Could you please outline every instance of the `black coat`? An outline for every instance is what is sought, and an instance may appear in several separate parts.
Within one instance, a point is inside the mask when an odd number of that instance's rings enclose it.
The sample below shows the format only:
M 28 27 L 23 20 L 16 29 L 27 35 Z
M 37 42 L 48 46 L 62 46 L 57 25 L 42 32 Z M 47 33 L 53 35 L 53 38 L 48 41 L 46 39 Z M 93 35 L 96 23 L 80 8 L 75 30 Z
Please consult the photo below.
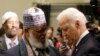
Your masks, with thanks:
M 7 47 L 4 36 L 3 34 L 0 38 L 0 56 L 4 56 L 3 55 L 7 49 Z
M 79 44 L 78 43 L 78 47 L 77 45 L 73 52 L 72 56 L 100 56 L 100 48 L 99 43 L 95 40 L 95 36 L 94 38 L 90 33 L 88 34 L 82 39 L 81 40 Z

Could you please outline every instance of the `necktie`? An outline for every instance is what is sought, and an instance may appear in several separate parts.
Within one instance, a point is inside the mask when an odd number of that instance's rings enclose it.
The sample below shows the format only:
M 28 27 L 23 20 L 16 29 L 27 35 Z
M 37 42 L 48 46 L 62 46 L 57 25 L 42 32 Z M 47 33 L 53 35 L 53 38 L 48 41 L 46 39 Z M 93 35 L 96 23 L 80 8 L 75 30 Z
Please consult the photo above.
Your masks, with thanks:
M 9 44 L 11 49 L 13 47 L 17 44 L 13 42 L 12 42 Z
M 77 49 L 76 46 L 73 48 L 72 55 L 73 56 L 75 56 L 76 50 Z

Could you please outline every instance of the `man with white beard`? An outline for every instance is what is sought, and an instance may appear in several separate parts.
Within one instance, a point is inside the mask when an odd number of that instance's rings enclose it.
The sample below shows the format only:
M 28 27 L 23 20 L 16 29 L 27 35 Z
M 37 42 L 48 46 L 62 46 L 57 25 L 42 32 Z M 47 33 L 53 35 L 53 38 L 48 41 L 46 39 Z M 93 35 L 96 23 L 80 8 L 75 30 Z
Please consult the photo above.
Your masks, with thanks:
M 24 33 L 23 40 L 20 41 L 19 45 L 7 51 L 6 56 L 60 56 L 58 51 L 53 47 L 50 46 L 48 42 L 46 36 L 45 38 L 47 26 L 46 25 L 46 21 L 44 13 L 40 8 L 33 7 L 31 8 L 30 8 L 24 11 L 23 19 L 24 23 L 23 26 L 24 24 L 24 31 L 23 29 Z

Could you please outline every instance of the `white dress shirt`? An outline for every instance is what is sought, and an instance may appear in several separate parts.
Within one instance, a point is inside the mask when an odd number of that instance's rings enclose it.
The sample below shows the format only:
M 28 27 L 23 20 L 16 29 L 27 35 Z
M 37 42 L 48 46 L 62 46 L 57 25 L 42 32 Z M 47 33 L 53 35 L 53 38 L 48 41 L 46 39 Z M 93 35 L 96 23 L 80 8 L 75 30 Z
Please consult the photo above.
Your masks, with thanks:
M 7 49 L 10 49 L 11 48 L 10 43 L 12 42 L 16 44 L 17 46 L 19 42 L 18 41 L 18 37 L 15 37 L 17 38 L 13 41 L 9 38 L 6 36 L 6 34 L 3 36 L 5 37 L 5 41 L 7 46 Z

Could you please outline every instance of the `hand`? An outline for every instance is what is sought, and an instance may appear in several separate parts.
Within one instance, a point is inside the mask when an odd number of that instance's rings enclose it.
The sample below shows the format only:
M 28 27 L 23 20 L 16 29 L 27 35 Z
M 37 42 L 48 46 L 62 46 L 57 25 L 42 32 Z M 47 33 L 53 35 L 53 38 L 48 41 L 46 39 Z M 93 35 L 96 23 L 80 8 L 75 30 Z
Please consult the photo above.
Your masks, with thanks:
M 64 48 L 59 48 L 59 51 L 61 55 L 62 55 L 68 52 L 68 48 L 66 48 L 62 47 Z

